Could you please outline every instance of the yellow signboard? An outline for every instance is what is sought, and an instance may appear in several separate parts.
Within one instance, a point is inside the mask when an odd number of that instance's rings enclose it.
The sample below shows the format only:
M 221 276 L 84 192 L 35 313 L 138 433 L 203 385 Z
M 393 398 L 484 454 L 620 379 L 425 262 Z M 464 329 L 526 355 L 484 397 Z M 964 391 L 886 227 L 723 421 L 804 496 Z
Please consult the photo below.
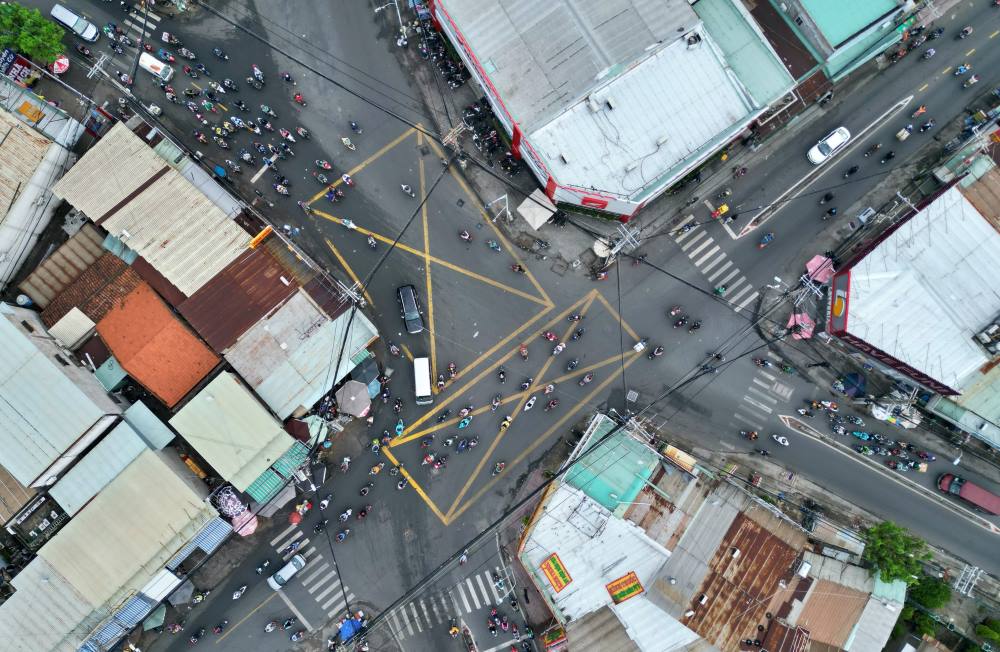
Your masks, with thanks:
M 566 570 L 557 554 L 554 553 L 549 557 L 539 566 L 553 588 L 557 593 L 564 589 L 573 580 Z
M 613 601 L 617 604 L 619 604 L 642 593 L 644 589 L 634 572 L 629 572 L 628 574 L 607 584 L 606 587 Z

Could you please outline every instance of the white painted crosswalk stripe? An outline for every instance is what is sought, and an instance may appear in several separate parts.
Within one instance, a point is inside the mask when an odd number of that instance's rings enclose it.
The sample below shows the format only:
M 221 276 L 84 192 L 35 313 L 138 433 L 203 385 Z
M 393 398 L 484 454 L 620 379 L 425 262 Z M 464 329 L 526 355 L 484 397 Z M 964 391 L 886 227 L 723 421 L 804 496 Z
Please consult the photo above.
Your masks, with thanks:
M 709 237 L 705 239 L 699 246 L 687 252 L 687 253 L 692 260 L 700 252 L 714 243 L 713 239 Z
M 151 32 L 141 27 L 141 22 L 136 23 L 132 23 L 132 21 L 124 20 L 123 24 L 129 29 L 125 31 L 133 31 L 141 35 L 143 39 L 149 39 L 151 35 Z
M 495 598 L 494 603 L 499 605 L 502 601 L 502 597 L 499 592 L 498 588 L 494 582 L 492 582 L 492 578 L 488 578 L 487 581 L 488 582 L 494 598 Z M 501 572 L 501 568 L 496 569 L 498 576 Z
M 471 578 L 466 578 L 466 582 L 468 586 L 472 600 L 475 606 L 476 611 L 480 608 L 480 603 L 474 587 Z
M 706 274 L 713 268 L 727 259 L 725 253 L 721 253 L 721 254 L 715 257 L 710 261 L 705 266 L 701 268 L 702 273 Z
M 454 587 L 457 589 L 466 613 L 472 610 L 471 609 L 468 599 L 463 591 L 461 582 Z
M 739 269 L 734 268 L 728 275 L 719 280 L 719 284 L 721 285 L 725 284 L 731 279 L 739 274 Z
M 322 565 L 317 568 L 307 576 L 303 579 L 302 583 L 304 586 L 308 586 L 312 579 L 317 576 L 329 567 L 329 563 L 325 561 Z
M 769 407 L 758 402 L 754 399 L 750 397 L 745 395 L 742 400 L 746 402 L 769 414 L 773 412 L 772 408 Z
M 489 595 L 485 586 L 483 580 L 482 576 L 478 575 L 477 574 L 476 579 L 477 583 L 484 597 L 484 604 L 488 603 Z
M 686 252 L 690 247 L 708 235 L 705 231 L 699 231 L 694 234 L 694 237 L 681 247 L 681 250 Z M 710 236 L 706 240 L 711 241 Z
M 423 629 L 420 622 L 419 618 L 419 614 L 417 613 L 415 605 L 411 602 L 408 606 L 409 606 L 413 616 L 413 621 L 416 626 L 418 631 L 422 633 Z
M 737 301 L 746 293 L 752 290 L 752 285 L 747 284 L 738 292 L 734 293 L 727 297 L 727 298 L 731 303 L 735 303 Z M 744 278 L 740 280 L 745 280 Z
M 407 630 L 410 636 L 414 635 L 413 625 L 408 616 L 405 609 L 405 604 L 400 610 L 400 615 L 406 625 Z
M 722 274 L 728 269 L 733 266 L 733 262 L 731 260 L 727 260 L 725 265 L 721 267 L 708 277 L 708 282 L 714 282 L 714 280 Z
M 341 587 L 339 581 L 335 583 L 328 586 L 325 590 L 314 596 L 314 598 L 318 603 L 331 593 Z
M 697 226 L 696 227 L 680 233 L 674 238 L 677 243 L 681 242 L 692 234 L 698 232 Z
M 737 310 L 743 310 L 751 303 L 759 297 L 759 293 L 755 291 L 745 299 L 739 304 L 736 307 Z
M 699 259 L 694 263 L 696 267 L 701 268 L 705 261 L 717 253 L 722 248 L 718 245 L 716 245 L 708 251 Z M 694 256 L 692 253 L 692 259 Z
M 737 419 L 752 426 L 751 430 L 758 430 L 762 427 L 758 423 L 747 417 L 740 412 L 736 412 L 733 417 Z
M 316 584 L 307 590 L 310 594 L 314 593 L 332 579 L 336 578 L 336 570 L 331 570 L 319 580 L 314 583 Z M 322 596 L 316 596 L 316 601 L 320 600 Z M 339 580 L 337 580 L 334 585 L 335 586 L 339 585 Z
M 268 543 L 271 547 L 275 546 L 280 541 L 294 530 L 297 528 L 296 524 L 292 524 L 284 530 Z
M 767 401 L 773 405 L 777 403 L 777 399 L 773 397 L 769 394 L 760 390 L 755 387 L 749 387 L 748 391 L 752 392 L 763 400 Z

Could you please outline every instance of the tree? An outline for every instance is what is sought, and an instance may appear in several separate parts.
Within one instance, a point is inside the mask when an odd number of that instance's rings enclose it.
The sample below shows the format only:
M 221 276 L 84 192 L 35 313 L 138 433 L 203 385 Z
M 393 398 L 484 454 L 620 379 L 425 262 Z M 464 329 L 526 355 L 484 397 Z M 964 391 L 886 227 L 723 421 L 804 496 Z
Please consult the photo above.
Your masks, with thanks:
M 909 589 L 907 597 L 926 609 L 937 609 L 947 604 L 951 598 L 951 590 L 948 584 L 936 578 L 924 574 L 914 586 Z
M 937 623 L 931 616 L 924 612 L 918 612 L 913 615 L 912 623 L 916 632 L 922 636 L 934 636 L 937 627 Z
M 57 56 L 66 50 L 62 40 L 64 33 L 60 27 L 43 17 L 37 9 L 30 9 L 12 2 L 0 5 L 0 49 L 9 48 L 27 57 L 44 64 L 52 63 Z
M 986 619 L 984 622 L 976 626 L 975 633 L 982 638 L 996 643 L 1000 643 L 1000 620 L 992 619 Z
M 926 543 L 921 539 L 910 534 L 906 529 L 891 522 L 886 521 L 867 529 L 863 534 L 866 544 L 862 558 L 878 573 L 883 581 L 904 580 L 908 585 L 917 582 L 922 572 L 920 561 L 929 558 L 930 554 L 926 548 Z

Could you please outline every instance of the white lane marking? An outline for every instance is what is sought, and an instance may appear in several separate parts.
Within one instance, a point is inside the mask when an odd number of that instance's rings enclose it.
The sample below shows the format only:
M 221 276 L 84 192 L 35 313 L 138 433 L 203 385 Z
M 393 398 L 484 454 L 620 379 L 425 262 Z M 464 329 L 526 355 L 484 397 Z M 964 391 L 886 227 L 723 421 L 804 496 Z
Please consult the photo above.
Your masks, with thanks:
M 295 541 L 303 536 L 303 532 L 299 530 L 294 531 L 294 535 L 277 544 L 272 543 L 272 546 L 277 550 L 283 549 Z
M 419 618 L 419 614 L 417 613 L 415 605 L 411 602 L 408 606 L 409 606 L 413 614 L 413 620 L 419 632 L 423 632 Z
M 502 597 L 499 592 L 498 588 L 495 583 L 491 581 L 490 583 L 490 587 L 495 600 L 494 604 L 502 604 Z M 496 569 L 498 577 L 500 574 L 502 569 L 498 567 Z
M 719 281 L 720 285 L 724 284 L 732 278 L 738 275 L 740 272 L 738 268 L 734 268 L 730 273 Z
M 738 305 L 736 306 L 736 310 L 743 310 L 759 296 L 758 292 L 755 291 L 751 294 Z
M 748 292 L 753 290 L 753 286 L 748 283 L 738 292 L 728 297 L 729 303 L 734 303 L 739 300 L 741 296 Z
M 776 380 L 775 376 L 766 372 L 762 370 L 757 372 L 759 376 L 761 376 L 773 382 Z
M 305 557 L 309 557 L 318 551 L 316 549 L 314 546 L 310 546 L 304 553 L 302 553 Z
M 708 247 L 714 243 L 713 239 L 709 237 L 704 240 L 699 246 L 687 252 L 692 261 L 699 252 Z
M 707 274 L 711 269 L 720 263 L 726 260 L 728 258 L 724 252 L 718 256 L 711 261 L 701 269 L 702 274 Z
M 700 268 L 704 263 L 707 259 L 716 254 L 721 248 L 719 245 L 716 245 L 706 253 L 698 260 L 694 262 L 695 266 Z
M 462 589 L 461 583 L 458 583 L 455 588 L 457 588 L 463 605 L 465 612 L 470 612 L 471 610 L 468 600 Z
M 432 621 L 424 600 L 420 598 L 420 606 L 423 613 L 425 619 L 428 624 L 429 628 L 433 625 Z
M 703 231 L 698 231 L 693 239 L 686 243 L 685 245 L 681 246 L 681 250 L 685 251 L 700 240 L 702 239 L 702 237 L 707 235 L 707 233 Z M 711 241 L 710 236 L 707 240 Z
M 480 575 L 476 575 L 476 580 L 481 592 L 483 598 L 484 604 L 488 604 L 490 601 L 490 595 L 483 581 L 483 577 Z M 488 574 L 484 573 L 489 579 Z M 487 583 L 490 581 L 488 578 Z
M 486 650 L 482 650 L 479 652 L 497 652 L 501 650 L 510 650 L 511 648 L 516 646 L 517 642 L 512 639 L 511 640 L 493 647 Z
M 311 595 L 322 587 L 329 581 L 336 578 L 337 574 L 335 569 L 332 569 L 320 579 L 316 581 L 312 587 L 307 590 Z M 324 596 L 320 595 L 314 599 L 319 600 Z M 339 580 L 332 585 L 336 586 L 340 584 Z
M 735 418 L 748 424 L 752 427 L 753 430 L 760 430 L 761 426 L 757 422 L 752 420 L 741 413 L 738 412 L 734 413 L 734 418 Z
M 732 260 L 728 260 L 724 266 L 715 271 L 712 275 L 708 277 L 708 281 L 712 282 L 729 268 L 734 265 Z
M 313 578 L 329 567 L 329 563 L 324 563 L 308 576 L 303 579 L 302 584 L 305 586 L 307 586 Z
M 390 621 L 390 625 L 393 630 L 395 635 L 400 637 L 404 636 L 402 630 L 403 628 L 399 621 L 396 610 L 389 613 L 388 618 Z M 329 615 L 332 617 L 332 611 Z
M 338 581 L 329 586 L 323 591 L 313 598 L 318 602 L 319 602 L 329 595 L 332 592 L 340 587 L 340 582 Z
M 752 405 L 769 414 L 773 412 L 773 409 L 762 404 L 756 401 L 748 396 L 744 396 L 742 400 Z
M 693 233 L 697 231 L 697 227 L 681 233 L 674 238 L 675 242 L 679 243 Z
M 405 604 L 399 611 L 403 620 L 406 624 L 407 630 L 410 636 L 412 636 L 415 634 L 412 623 L 405 610 Z
M 292 524 L 283 531 L 273 539 L 269 543 L 270 546 L 274 546 L 281 540 L 288 535 L 291 531 L 295 530 L 297 526 L 296 524 Z
M 345 607 L 346 607 L 346 602 L 341 594 L 336 594 L 320 607 L 323 609 L 327 609 L 331 605 L 335 605 L 327 611 L 329 617 L 331 617 Z
M 298 620 L 298 621 L 302 623 L 307 631 L 312 631 L 313 627 L 304 617 L 301 613 L 293 604 L 283 591 L 276 591 L 277 595 L 284 601 L 286 605 Z
M 470 593 L 472 599 L 475 606 L 475 610 L 480 609 L 480 603 L 473 584 L 471 578 L 466 578 L 466 582 L 468 586 Z
M 752 379 L 752 383 L 757 385 L 770 391 L 774 384 L 765 382 L 759 378 L 755 377 Z
M 754 393 L 763 399 L 773 404 L 777 404 L 777 399 L 771 396 L 767 393 L 760 390 L 755 387 L 749 387 L 747 390 Z
M 159 22 L 161 19 L 161 17 L 151 11 L 144 10 L 140 13 L 133 11 L 129 11 L 128 16 L 137 20 L 141 23 L 144 15 L 146 18 L 155 22 Z
M 783 362 L 784 359 L 781 356 L 774 352 L 769 350 L 767 353 L 767 357 L 772 358 L 776 361 L 779 362 Z

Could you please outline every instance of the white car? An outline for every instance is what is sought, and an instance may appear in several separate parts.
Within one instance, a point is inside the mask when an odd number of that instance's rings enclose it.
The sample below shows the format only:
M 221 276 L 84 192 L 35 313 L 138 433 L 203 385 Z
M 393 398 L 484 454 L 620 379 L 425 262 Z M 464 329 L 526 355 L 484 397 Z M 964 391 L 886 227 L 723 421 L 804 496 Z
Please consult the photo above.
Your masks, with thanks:
M 821 165 L 847 145 L 851 138 L 850 132 L 844 127 L 839 127 L 822 139 L 808 151 L 807 157 L 812 164 L 817 165 Z
M 291 577 L 292 577 L 306 565 L 306 560 L 304 556 L 300 555 L 295 555 L 289 559 L 288 563 L 266 580 L 273 590 L 281 590 Z

